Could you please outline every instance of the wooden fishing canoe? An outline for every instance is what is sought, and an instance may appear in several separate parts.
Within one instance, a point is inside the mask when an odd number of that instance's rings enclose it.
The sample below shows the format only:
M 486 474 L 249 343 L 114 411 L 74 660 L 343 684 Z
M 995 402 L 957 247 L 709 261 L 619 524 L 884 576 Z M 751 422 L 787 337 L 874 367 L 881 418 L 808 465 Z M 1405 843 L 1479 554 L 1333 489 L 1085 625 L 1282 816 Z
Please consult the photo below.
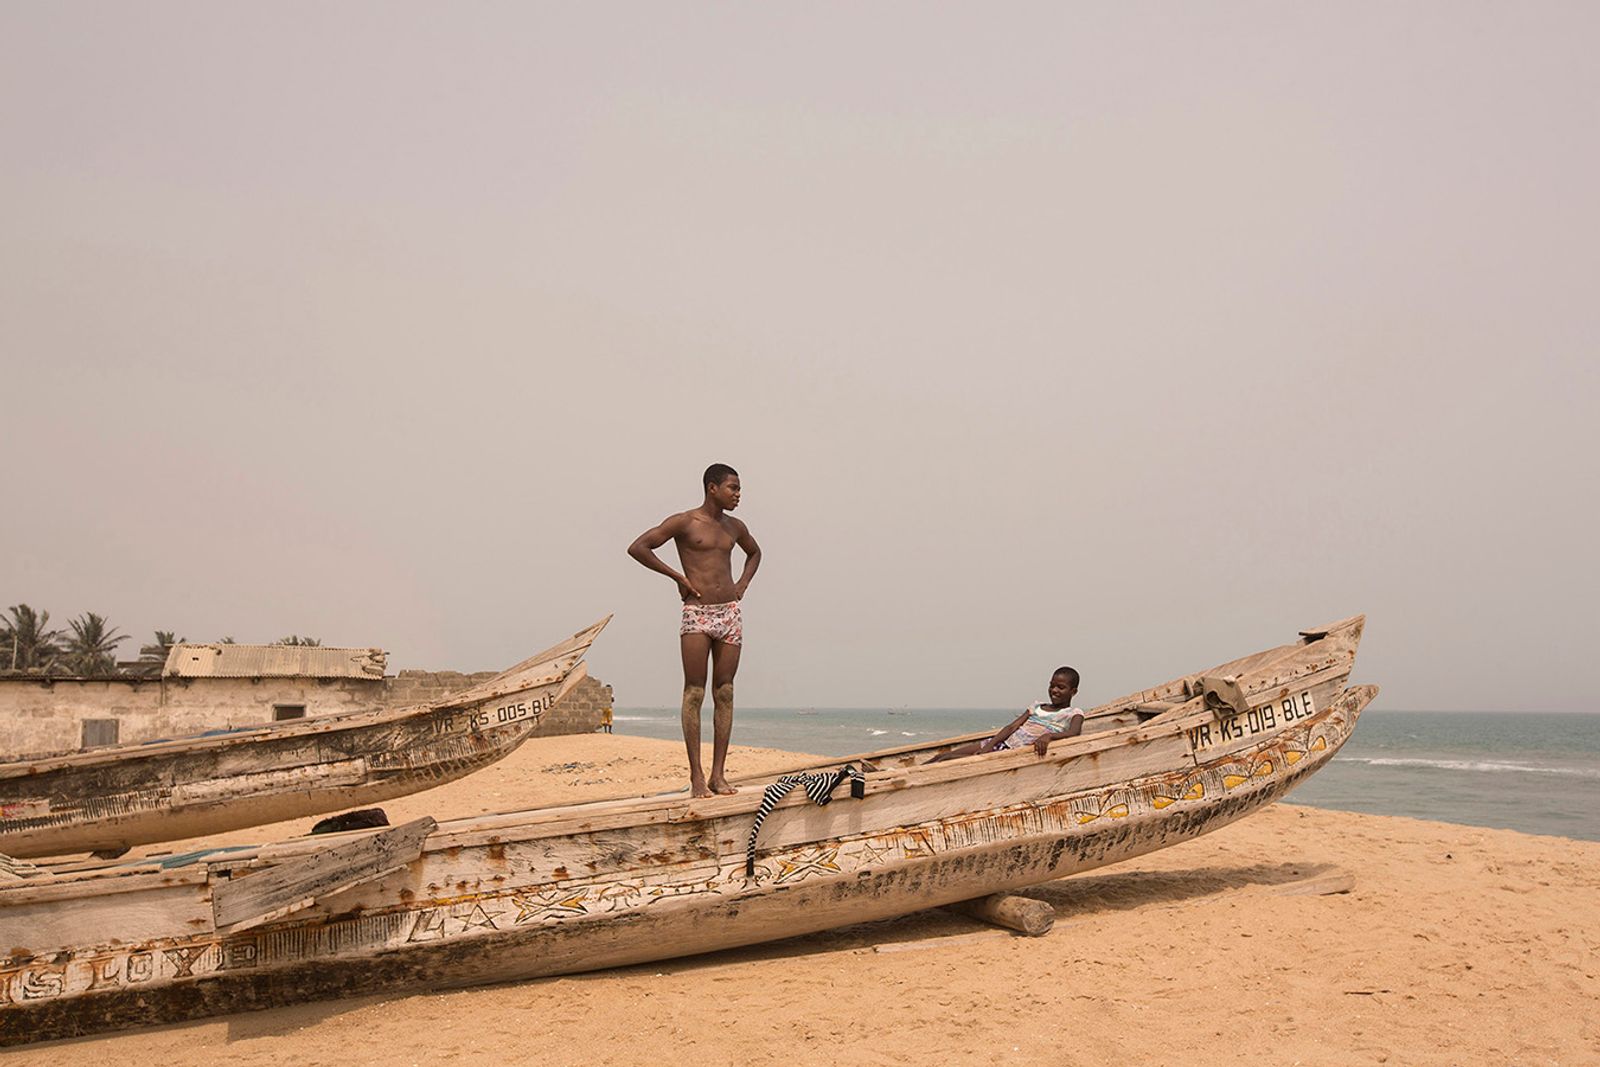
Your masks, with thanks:
M 1084 736 L 1056 743 L 1042 759 L 1030 748 L 927 765 L 928 756 L 959 740 L 868 754 L 864 796 L 815 807 L 797 789 L 777 805 L 762 830 L 751 874 L 745 850 L 763 790 L 753 781 L 736 795 L 692 800 L 683 792 L 352 833 L 145 863 L 0 873 L 0 1043 L 43 1039 L 347 995 L 430 989 L 570 973 L 705 952 L 892 916 L 1035 884 L 1160 849 L 1225 825 L 1271 803 L 1331 759 L 1377 690 L 1346 686 L 1363 626 L 1358 617 L 1305 633 L 1300 641 L 1138 692 L 1093 710 Z
M 77 852 L 122 850 L 135 845 L 188 838 L 345 809 L 423 790 L 462 776 L 503 758 L 534 733 L 543 714 L 586 674 L 581 660 L 610 617 L 481 683 L 429 705 L 326 715 L 206 736 L 118 746 L 0 765 L 0 853 L 16 857 L 58 856 Z

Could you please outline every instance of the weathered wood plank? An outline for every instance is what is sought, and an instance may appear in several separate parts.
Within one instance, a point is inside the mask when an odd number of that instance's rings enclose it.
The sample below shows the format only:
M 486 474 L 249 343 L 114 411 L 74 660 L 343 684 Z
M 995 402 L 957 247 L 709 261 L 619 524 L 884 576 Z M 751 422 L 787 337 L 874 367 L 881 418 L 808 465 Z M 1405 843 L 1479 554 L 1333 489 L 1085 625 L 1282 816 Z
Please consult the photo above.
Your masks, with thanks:
M 212 892 L 213 917 L 217 929 L 243 929 L 286 915 L 325 897 L 383 876 L 419 858 L 424 840 L 437 827 L 433 817 L 422 818 L 339 845 L 333 846 L 306 858 L 278 863 L 258 873 L 249 873 L 217 883 Z
M 1349 617 L 1318 627 L 1313 627 L 1299 631 L 1300 636 L 1315 640 L 1339 631 L 1358 627 L 1364 624 L 1364 614 Z
M 0 882 L 20 882 L 25 879 L 38 876 L 47 873 L 40 868 L 22 860 L 0 853 Z

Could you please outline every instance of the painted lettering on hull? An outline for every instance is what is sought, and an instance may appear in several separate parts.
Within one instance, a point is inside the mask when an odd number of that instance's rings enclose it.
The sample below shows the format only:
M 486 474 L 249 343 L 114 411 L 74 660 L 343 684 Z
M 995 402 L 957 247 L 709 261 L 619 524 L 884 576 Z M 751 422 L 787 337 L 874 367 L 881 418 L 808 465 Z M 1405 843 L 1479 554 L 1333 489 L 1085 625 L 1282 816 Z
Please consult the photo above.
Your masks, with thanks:
M 1221 715 L 1214 723 L 1203 723 L 1188 729 L 1187 733 L 1192 750 L 1198 753 L 1217 745 L 1234 743 L 1312 717 L 1316 712 L 1311 690 L 1307 690 L 1252 708 L 1242 714 Z
M 540 697 L 515 701 L 492 707 L 485 706 L 472 713 L 471 727 L 478 730 L 488 730 L 528 721 L 537 722 L 540 717 L 554 705 L 553 695 L 548 693 Z

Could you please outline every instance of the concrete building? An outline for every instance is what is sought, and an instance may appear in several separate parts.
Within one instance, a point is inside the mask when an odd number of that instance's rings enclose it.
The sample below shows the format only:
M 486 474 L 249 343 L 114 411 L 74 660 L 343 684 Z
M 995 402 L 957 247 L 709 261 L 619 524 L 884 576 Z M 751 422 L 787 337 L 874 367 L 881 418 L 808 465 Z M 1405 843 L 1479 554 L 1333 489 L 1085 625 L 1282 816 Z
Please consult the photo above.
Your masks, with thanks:
M 387 653 L 377 648 L 349 649 L 281 645 L 189 644 L 173 646 L 159 677 L 82 678 L 0 675 L 0 759 L 114 744 L 138 742 L 325 714 L 425 703 L 494 676 L 494 672 L 464 673 L 405 670 L 397 676 L 386 676 Z M 541 721 L 538 735 L 591 732 L 599 726 L 611 704 L 611 688 L 592 678 L 583 680 Z

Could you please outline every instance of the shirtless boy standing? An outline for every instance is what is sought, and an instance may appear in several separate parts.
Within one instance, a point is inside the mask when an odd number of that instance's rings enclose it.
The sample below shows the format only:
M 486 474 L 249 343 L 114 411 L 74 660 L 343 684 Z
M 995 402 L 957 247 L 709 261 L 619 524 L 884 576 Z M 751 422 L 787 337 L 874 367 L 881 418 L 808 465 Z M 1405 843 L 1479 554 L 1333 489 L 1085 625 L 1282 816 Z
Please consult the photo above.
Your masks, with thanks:
M 759 565 L 762 552 L 743 522 L 727 514 L 738 506 L 741 490 L 738 473 L 720 462 L 707 468 L 703 475 L 704 501 L 698 508 L 673 515 L 638 537 L 628 548 L 629 555 L 643 565 L 676 581 L 683 604 L 680 640 L 684 677 L 681 720 L 687 749 L 692 796 L 700 797 L 737 792 L 726 779 L 725 760 L 730 740 L 733 712 L 733 685 L 742 647 L 742 619 L 740 602 Z M 714 747 L 709 785 L 702 769 L 700 715 L 706 688 L 708 656 L 711 662 L 714 709 Z M 654 553 L 670 539 L 675 542 L 684 573 L 676 572 Z M 732 579 L 731 552 L 736 543 L 746 555 L 739 580 Z

